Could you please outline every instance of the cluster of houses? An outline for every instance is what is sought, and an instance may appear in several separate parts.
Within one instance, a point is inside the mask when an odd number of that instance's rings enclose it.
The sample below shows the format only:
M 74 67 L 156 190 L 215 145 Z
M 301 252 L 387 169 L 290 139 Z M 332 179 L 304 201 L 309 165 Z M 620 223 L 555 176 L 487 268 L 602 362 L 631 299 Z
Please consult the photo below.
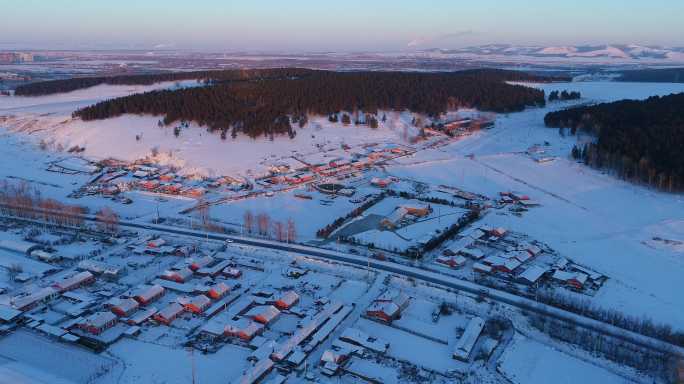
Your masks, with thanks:
M 527 286 L 536 286 L 543 282 L 548 280 L 581 292 L 587 288 L 597 289 L 607 280 L 606 276 L 564 259 L 554 265 L 547 263 L 534 261 L 544 252 L 539 243 L 507 239 L 507 230 L 503 228 L 492 228 L 488 226 L 481 226 L 477 228 L 471 228 L 463 232 L 460 238 L 435 259 L 435 262 L 455 269 L 464 267 L 471 259 L 473 272 L 484 275 L 492 275 Z M 495 249 L 495 253 L 487 254 L 482 248 Z M 517 196 L 518 199 L 526 196 Z
M 344 305 L 338 302 L 319 301 L 314 304 L 318 309 L 309 308 L 305 310 L 297 306 L 300 300 L 299 294 L 293 290 L 273 291 L 269 289 L 255 289 L 229 305 L 224 313 L 211 319 L 199 330 L 199 337 L 210 341 L 225 340 L 245 346 L 253 350 L 248 358 L 253 364 L 235 383 L 258 383 L 276 367 L 281 372 L 288 372 L 302 365 L 309 354 L 328 337 L 352 311 L 353 306 Z M 299 318 L 297 328 L 283 339 L 275 340 L 266 332 L 284 313 Z M 341 363 L 343 359 L 337 356 L 339 351 L 333 346 L 334 353 L 327 353 L 323 360 L 331 360 Z
M 505 191 L 499 193 L 500 196 L 499 203 L 506 205 L 507 204 L 516 204 L 524 208 L 529 208 L 539 206 L 539 203 L 533 200 L 527 195 L 516 192 Z
M 249 343 L 280 317 L 282 312 L 291 310 L 299 303 L 300 297 L 293 289 L 278 293 L 267 291 L 255 291 L 252 296 L 244 297 L 232 304 L 228 310 L 227 321 L 213 321 L 206 324 L 202 329 L 202 333 L 210 338 L 224 337 L 245 343 Z
M 598 289 L 604 284 L 607 279 L 607 276 L 588 268 L 565 259 L 560 259 L 553 267 L 551 276 L 551 280 L 557 283 L 578 291 L 583 291 L 587 289 Z
M 169 243 L 166 239 L 159 237 L 148 236 L 130 243 L 125 247 L 136 255 L 166 256 L 169 255 L 185 257 L 190 255 L 193 251 L 188 245 L 177 245 Z
M 232 289 L 227 284 L 220 282 L 205 286 L 197 286 L 193 294 L 179 295 L 159 309 L 155 306 L 169 290 L 161 285 L 154 283 L 142 285 L 121 296 L 113 298 L 106 304 L 107 311 L 100 311 L 82 319 L 76 324 L 79 329 L 96 336 L 115 326 L 119 322 L 131 327 L 139 327 L 148 320 L 153 320 L 160 324 L 170 325 L 185 312 L 197 315 L 204 315 L 214 303 L 218 302 L 228 296 Z
M 369 169 L 378 162 L 389 160 L 413 153 L 413 149 L 394 144 L 366 144 L 357 149 L 350 152 L 349 156 L 339 157 L 331 160 L 326 163 L 315 164 L 310 169 L 315 173 L 324 177 L 332 177 Z
M 324 307 L 312 318 L 303 324 L 291 337 L 276 345 L 269 357 L 273 362 L 290 367 L 297 367 L 301 366 L 307 356 L 331 334 L 352 311 L 353 307 L 342 304 L 338 302 L 330 302 L 322 306 Z
M 171 195 L 180 195 L 195 198 L 199 198 L 212 189 L 225 188 L 232 191 L 238 191 L 248 188 L 249 184 L 245 181 L 228 176 L 205 178 L 198 180 L 179 175 L 170 168 L 149 164 L 128 164 L 108 160 L 103 163 L 103 169 L 92 178 L 85 187 L 85 194 L 101 194 L 105 196 L 115 196 L 123 192 L 131 190 L 140 190 Z
M 84 271 L 65 276 L 57 280 L 49 287 L 36 288 L 24 294 L 15 297 L 11 299 L 11 305 L 16 309 L 23 312 L 31 309 L 41 304 L 45 303 L 66 292 L 94 282 L 96 278 L 90 272 Z
M 481 243 L 496 242 L 503 238 L 508 231 L 504 228 L 491 228 L 487 226 L 482 226 L 478 228 L 471 228 L 461 233 L 461 237 L 448 248 L 443 251 L 441 255 L 436 258 L 435 262 L 454 268 L 458 268 L 463 267 L 466 263 L 468 258 L 476 260 L 475 266 L 478 266 L 480 260 L 485 257 L 485 253 L 477 245 Z
M 225 258 L 199 255 L 192 257 L 196 250 L 192 247 L 175 245 L 162 238 L 148 236 L 129 243 L 127 249 L 129 255 L 148 255 L 152 256 L 175 255 L 183 257 L 155 278 L 136 288 L 132 289 L 118 282 L 123 275 L 139 273 L 127 270 L 126 265 L 136 270 L 140 266 L 145 266 L 147 257 L 137 258 L 126 263 L 105 261 L 96 257 L 82 260 L 69 269 L 55 275 L 48 285 L 41 283 L 26 286 L 19 294 L 14 294 L 6 305 L 0 305 L 0 323 L 13 321 L 20 317 L 27 319 L 27 326 L 67 341 L 80 342 L 97 349 L 106 347 L 122 336 L 136 334 L 145 322 L 170 325 L 183 314 L 193 314 L 192 320 L 201 317 L 209 317 L 223 310 L 239 296 L 239 292 L 235 293 L 227 281 L 242 277 L 242 271 L 239 267 L 259 268 L 258 263 L 243 262 Z M 254 309 L 249 318 L 257 324 L 268 323 L 277 318 L 280 310 L 289 308 L 297 303 L 299 298 L 295 292 L 287 292 L 265 305 Z M 0 248 L 11 248 L 12 252 L 19 252 L 27 256 L 42 249 L 40 245 L 23 241 L 3 241 Z M 164 262 L 168 265 L 168 257 Z
M 300 160 L 302 166 L 298 167 L 290 164 L 277 164 L 269 167 L 269 175 L 260 178 L 257 182 L 273 185 L 286 185 L 293 186 L 312 182 L 321 178 L 327 178 L 336 177 L 341 178 L 353 173 L 370 169 L 376 163 L 412 153 L 412 149 L 396 145 L 388 144 L 381 146 L 374 144 L 365 145 L 359 150 L 353 151 L 347 155 L 318 163 L 311 164 L 304 160 Z M 378 186 L 385 187 L 390 184 L 380 182 Z M 352 148 L 346 148 L 348 152 Z

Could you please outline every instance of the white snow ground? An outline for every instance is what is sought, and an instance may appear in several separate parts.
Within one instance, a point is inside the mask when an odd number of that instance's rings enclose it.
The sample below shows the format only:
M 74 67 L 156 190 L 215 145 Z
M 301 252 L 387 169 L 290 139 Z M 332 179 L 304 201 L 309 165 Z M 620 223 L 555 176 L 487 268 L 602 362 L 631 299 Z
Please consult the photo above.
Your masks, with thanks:
M 595 383 L 608 384 L 629 383 L 629 381 L 604 369 L 554 349 L 550 346 L 542 344 L 533 340 L 516 335 L 513 340 L 500 359 L 499 371 L 513 383 L 518 384 L 544 384 L 548 383 L 567 384 L 582 382 L 583 383 Z
M 352 146 L 360 143 L 392 141 L 401 142 L 406 135 L 413 136 L 415 129 L 411 127 L 412 114 L 387 112 L 387 121 L 377 129 L 360 126 L 329 123 L 325 117 L 312 118 L 304 129 L 297 129 L 297 136 L 293 139 L 280 137 L 273 141 L 263 138 L 251 139 L 242 135 L 222 141 L 217 133 L 211 133 L 193 123 L 176 138 L 170 127 L 160 128 L 156 125 L 161 117 L 126 115 L 105 120 L 86 122 L 71 117 L 71 113 L 77 109 L 102 100 L 155 89 L 194 85 L 190 82 L 162 83 L 151 86 L 120 86 L 102 85 L 61 95 L 34 97 L 0 97 L 0 126 L 12 132 L 20 134 L 35 143 L 42 143 L 52 151 L 68 149 L 74 146 L 85 147 L 84 155 L 94 159 L 113 158 L 129 161 L 147 157 L 155 147 L 161 154 L 158 159 L 160 163 L 173 165 L 184 168 L 184 173 L 198 173 L 210 176 L 217 175 L 233 175 L 265 171 L 266 162 L 288 157 L 294 154 L 315 154 L 324 149 L 339 148 L 342 143 Z

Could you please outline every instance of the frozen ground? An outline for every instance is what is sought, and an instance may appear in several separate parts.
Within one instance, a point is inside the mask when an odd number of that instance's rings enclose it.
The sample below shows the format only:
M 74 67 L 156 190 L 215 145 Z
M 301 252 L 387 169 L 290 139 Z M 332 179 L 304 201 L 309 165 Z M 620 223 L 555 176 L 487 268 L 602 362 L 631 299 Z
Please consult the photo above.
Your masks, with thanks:
M 228 382 L 232 379 L 239 376 L 246 367 L 246 358 L 252 352 L 245 348 L 230 345 L 226 345 L 214 354 L 204 355 L 197 352 L 192 356 L 188 350 L 181 348 L 171 348 L 159 345 L 133 340 L 125 340 L 118 343 L 108 351 L 111 355 L 126 362 L 120 377 L 113 378 L 109 381 L 105 380 L 99 382 L 103 384 L 126 383 L 136 384 L 155 383 L 178 384 L 192 382 L 193 359 L 195 364 L 196 380 L 201 383 L 211 383 Z
M 29 377 L 37 377 L 46 383 L 82 383 L 91 382 L 109 371 L 117 362 L 107 357 L 93 354 L 86 350 L 61 343 L 57 343 L 27 331 L 19 330 L 0 339 L 0 382 L 11 383 L 3 379 L 2 372 L 12 373 Z M 11 362 L 19 362 L 22 366 L 16 366 Z M 32 368 L 27 371 L 26 366 Z M 9 366 L 3 367 L 9 362 Z
M 550 346 L 542 344 L 533 340 L 516 335 L 513 341 L 501 357 L 499 371 L 513 383 L 518 384 L 544 384 L 549 383 L 568 384 L 581 382 L 588 383 L 614 384 L 631 382 L 604 369 L 556 350 Z
M 339 149 L 342 144 L 353 145 L 372 142 L 400 142 L 417 133 L 411 126 L 412 114 L 387 112 L 387 122 L 381 122 L 379 129 L 371 129 L 366 126 L 344 125 L 340 123 L 329 123 L 325 117 L 312 118 L 305 128 L 297 129 L 297 135 L 293 140 L 283 136 L 272 140 L 264 138 L 251 139 L 242 135 L 222 141 L 217 133 L 211 133 L 193 123 L 176 138 L 171 127 L 160 128 L 156 125 L 161 117 L 128 115 L 99 121 L 86 122 L 70 117 L 74 110 L 102 100 L 155 89 L 191 86 L 193 81 L 176 83 L 162 83 L 151 86 L 120 86 L 102 85 L 61 95 L 38 97 L 7 97 L 0 100 L 0 126 L 24 137 L 53 151 L 61 151 L 76 146 L 85 148 L 84 155 L 94 159 L 113 158 L 130 161 L 149 156 L 153 148 L 159 151 L 158 162 L 162 164 L 170 164 L 183 168 L 185 173 L 200 173 L 208 176 L 262 173 L 270 161 L 286 159 L 295 154 L 308 155 L 317 154 L 322 150 Z

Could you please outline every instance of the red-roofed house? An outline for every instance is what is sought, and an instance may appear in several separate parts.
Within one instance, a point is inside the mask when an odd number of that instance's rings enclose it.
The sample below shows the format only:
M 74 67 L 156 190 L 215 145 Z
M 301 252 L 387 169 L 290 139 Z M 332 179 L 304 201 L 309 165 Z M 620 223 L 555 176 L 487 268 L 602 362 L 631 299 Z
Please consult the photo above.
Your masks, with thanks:
M 110 310 L 116 315 L 120 317 L 129 317 L 133 313 L 139 308 L 139 303 L 135 300 L 131 298 L 124 299 L 120 299 L 110 307 Z
M 293 306 L 298 302 L 300 298 L 298 294 L 294 291 L 291 290 L 284 293 L 275 303 L 276 307 L 281 310 L 285 310 L 289 309 Z
M 250 318 L 257 322 L 262 324 L 267 325 L 274 321 L 280 314 L 280 311 L 275 307 L 271 305 L 265 305 L 263 306 L 258 306 L 251 309 L 245 316 Z
M 182 314 L 185 309 L 181 304 L 177 303 L 172 303 L 166 307 L 153 315 L 153 318 L 157 321 L 166 325 L 170 325 L 180 314 Z
M 184 268 L 177 270 L 168 270 L 163 273 L 160 277 L 163 279 L 177 282 L 182 284 L 192 277 L 193 271 L 188 268 Z
M 210 256 L 206 256 L 199 259 L 192 260 L 192 261 L 189 267 L 191 270 L 196 271 L 202 268 L 206 267 L 214 262 L 214 259 Z
M 209 289 L 207 293 L 207 295 L 211 298 L 215 300 L 217 300 L 223 297 L 229 293 L 230 291 L 230 287 L 224 283 L 220 283 L 216 284 Z
M 79 287 L 94 282 L 95 278 L 93 274 L 87 271 L 83 271 L 67 278 L 62 279 L 57 282 L 52 286 L 61 292 L 63 292 L 78 288 Z
M 86 318 L 80 323 L 78 324 L 78 328 L 95 335 L 98 335 L 115 325 L 117 321 L 117 317 L 113 313 L 109 312 L 98 312 Z
M 263 325 L 255 322 L 242 319 L 242 320 L 229 323 L 224 330 L 224 335 L 228 337 L 237 337 L 244 341 L 248 341 L 252 340 L 255 336 L 262 333 L 264 329 Z
M 155 284 L 155 285 L 141 287 L 138 292 L 132 297 L 142 305 L 146 305 L 158 299 L 163 296 L 165 291 L 163 287 Z
M 185 309 L 190 312 L 197 314 L 201 314 L 205 310 L 211 305 L 211 300 L 207 296 L 203 295 L 198 295 L 193 297 L 190 301 L 184 304 Z

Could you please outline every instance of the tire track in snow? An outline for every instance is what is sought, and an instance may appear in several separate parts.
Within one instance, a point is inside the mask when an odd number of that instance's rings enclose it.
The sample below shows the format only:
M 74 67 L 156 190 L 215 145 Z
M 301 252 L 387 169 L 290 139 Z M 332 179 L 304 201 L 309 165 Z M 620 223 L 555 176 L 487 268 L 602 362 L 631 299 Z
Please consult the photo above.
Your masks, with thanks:
M 569 204 L 581 209 L 585 211 L 590 211 L 585 207 L 577 204 L 553 192 L 549 191 L 545 189 L 532 184 L 526 181 L 515 176 L 509 174 L 499 169 L 477 159 L 477 157 L 473 157 L 471 160 L 491 170 L 507 177 L 515 181 L 533 189 L 555 198 Z

